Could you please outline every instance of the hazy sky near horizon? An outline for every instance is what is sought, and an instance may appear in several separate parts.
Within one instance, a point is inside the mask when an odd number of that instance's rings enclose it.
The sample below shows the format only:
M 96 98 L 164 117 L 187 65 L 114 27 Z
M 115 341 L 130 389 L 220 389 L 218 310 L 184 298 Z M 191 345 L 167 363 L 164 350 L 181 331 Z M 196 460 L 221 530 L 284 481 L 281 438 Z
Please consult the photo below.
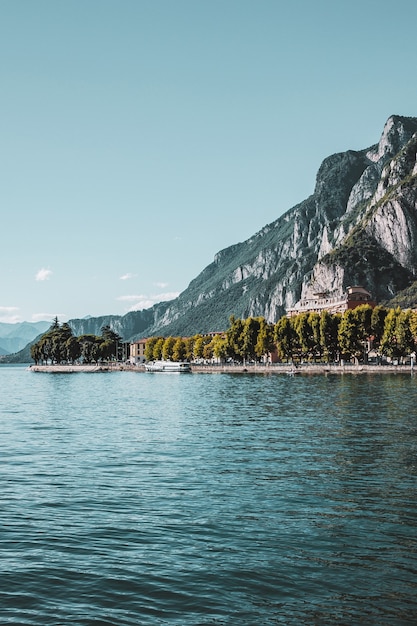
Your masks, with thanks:
M 176 296 L 209 264 L 219 250 L 248 238 L 313 192 L 316 173 L 323 159 L 333 153 L 377 144 L 389 115 L 417 116 L 416 43 L 417 3 L 413 0 L 292 0 L 0 0 L 0 157 L 1 161 L 0 322 L 51 320 L 56 314 L 61 321 L 88 315 L 124 314 Z

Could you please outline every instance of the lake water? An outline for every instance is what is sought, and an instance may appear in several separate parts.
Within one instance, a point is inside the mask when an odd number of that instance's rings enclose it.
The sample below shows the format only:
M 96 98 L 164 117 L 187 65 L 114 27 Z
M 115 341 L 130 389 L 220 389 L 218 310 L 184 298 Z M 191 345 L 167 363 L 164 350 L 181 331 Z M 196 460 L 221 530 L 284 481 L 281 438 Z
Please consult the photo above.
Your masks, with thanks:
M 116 373 L 35 374 L 22 367 L 1 366 L 0 377 L 0 625 L 134 625 L 227 626 L 312 625 L 396 625 L 417 623 L 417 377 L 413 375 L 267 376 L 261 375 Z

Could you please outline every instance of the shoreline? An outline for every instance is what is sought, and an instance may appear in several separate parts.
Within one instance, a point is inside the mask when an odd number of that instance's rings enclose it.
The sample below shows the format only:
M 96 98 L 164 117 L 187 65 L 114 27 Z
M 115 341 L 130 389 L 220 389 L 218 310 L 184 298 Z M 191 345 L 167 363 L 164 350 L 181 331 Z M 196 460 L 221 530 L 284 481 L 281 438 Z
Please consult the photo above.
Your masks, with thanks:
M 349 374 L 376 374 L 401 373 L 414 374 L 414 368 L 409 365 L 357 365 L 347 364 L 343 365 L 327 364 L 302 364 L 296 366 L 281 364 L 266 364 L 232 365 L 228 364 L 210 365 L 203 365 L 191 364 L 191 373 L 202 373 L 219 374 L 223 373 L 234 374 L 302 375 L 332 374 L 338 375 Z M 146 373 L 143 365 L 112 364 L 106 365 L 85 365 L 28 365 L 27 370 L 32 372 L 49 373 L 86 373 L 127 371 L 141 373 Z
M 280 364 L 258 365 L 260 364 L 240 365 L 191 365 L 192 372 L 201 373 L 233 373 L 256 374 L 286 375 L 317 374 L 363 374 L 414 373 L 414 369 L 409 365 L 360 365 L 347 364 L 343 365 L 323 364 L 299 364 L 296 366 L 280 363 Z
M 106 372 L 117 368 L 113 368 L 109 366 L 97 365 L 69 365 L 29 365 L 26 370 L 33 372 L 56 373 L 64 373 L 99 372 Z

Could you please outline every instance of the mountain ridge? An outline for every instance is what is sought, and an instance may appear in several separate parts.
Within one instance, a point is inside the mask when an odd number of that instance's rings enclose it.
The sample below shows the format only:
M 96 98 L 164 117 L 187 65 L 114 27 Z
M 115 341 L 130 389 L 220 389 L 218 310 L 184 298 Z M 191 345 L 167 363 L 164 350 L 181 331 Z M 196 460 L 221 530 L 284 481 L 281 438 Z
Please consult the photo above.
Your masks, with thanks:
M 417 193 L 416 176 L 417 118 L 392 115 L 385 124 L 379 142 L 361 150 L 349 150 L 325 157 L 318 170 L 314 190 L 311 195 L 262 228 L 246 241 L 234 244 L 218 252 L 213 259 L 175 300 L 156 304 L 153 308 L 117 317 L 108 322 L 127 340 L 153 335 L 185 335 L 226 329 L 231 314 L 237 317 L 262 316 L 274 322 L 301 297 L 305 297 L 318 287 L 331 293 L 341 292 L 349 284 L 360 282 L 370 289 L 377 300 L 386 303 L 411 287 L 417 272 Z M 76 332 L 85 326 L 75 319 L 69 322 Z
M 417 118 L 391 115 L 386 122 L 378 142 L 367 148 L 336 153 L 325 158 L 318 169 L 313 193 L 243 242 L 238 242 L 216 253 L 212 262 L 199 273 L 175 300 L 157 303 L 151 308 L 120 315 L 110 315 L 86 319 L 73 319 L 68 322 L 76 335 L 87 333 L 100 334 L 101 326 L 108 325 L 127 341 L 149 336 L 187 335 L 224 330 L 228 327 L 230 315 L 237 317 L 262 316 L 272 323 L 276 321 L 301 298 L 305 298 L 318 290 L 339 295 L 349 284 L 361 284 L 373 293 L 374 299 L 387 306 L 400 302 L 407 306 L 417 306 Z

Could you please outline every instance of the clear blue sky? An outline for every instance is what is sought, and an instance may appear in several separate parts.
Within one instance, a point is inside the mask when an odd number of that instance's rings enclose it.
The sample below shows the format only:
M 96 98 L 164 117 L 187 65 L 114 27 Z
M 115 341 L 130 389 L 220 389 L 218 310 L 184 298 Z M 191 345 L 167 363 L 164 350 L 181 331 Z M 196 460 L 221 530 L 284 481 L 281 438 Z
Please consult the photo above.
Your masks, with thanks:
M 1 227 L 0 321 L 34 321 L 58 316 L 62 320 L 89 315 L 122 314 L 178 295 L 213 259 L 217 251 L 248 238 L 313 192 L 316 173 L 323 158 L 333 153 L 366 147 L 378 141 L 385 122 L 391 114 L 417 116 L 416 45 L 417 3 L 413 0 L 216 0 L 0 0 L 0 183 Z

